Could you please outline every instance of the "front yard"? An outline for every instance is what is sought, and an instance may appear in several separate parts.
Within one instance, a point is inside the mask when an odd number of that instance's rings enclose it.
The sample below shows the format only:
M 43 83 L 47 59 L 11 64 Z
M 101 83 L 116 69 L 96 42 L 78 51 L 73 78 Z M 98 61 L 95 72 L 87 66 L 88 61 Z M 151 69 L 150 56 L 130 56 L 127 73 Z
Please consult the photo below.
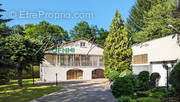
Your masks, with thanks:
M 58 86 L 42 85 L 33 85 L 32 83 L 32 79 L 24 79 L 23 82 L 23 86 L 22 88 L 18 87 L 17 80 L 11 80 L 9 84 L 4 85 L 0 85 L 0 102 L 26 102 L 33 99 L 43 96 L 56 91 L 61 89 L 63 88 Z M 37 78 L 36 80 L 38 80 Z

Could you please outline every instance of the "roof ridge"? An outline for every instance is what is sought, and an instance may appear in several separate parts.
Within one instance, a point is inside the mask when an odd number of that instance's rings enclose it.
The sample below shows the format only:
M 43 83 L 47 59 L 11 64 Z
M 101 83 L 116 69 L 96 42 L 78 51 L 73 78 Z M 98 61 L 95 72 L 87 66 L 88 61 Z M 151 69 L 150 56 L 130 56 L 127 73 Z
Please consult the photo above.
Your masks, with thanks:
M 51 47 L 45 48 L 45 50 L 48 50 L 55 47 L 63 46 L 70 43 L 75 42 L 79 40 L 85 40 L 99 47 L 104 49 L 105 48 L 101 45 L 91 41 L 88 40 L 90 39 L 83 37 L 73 40 L 68 41 L 63 43 L 54 45 Z

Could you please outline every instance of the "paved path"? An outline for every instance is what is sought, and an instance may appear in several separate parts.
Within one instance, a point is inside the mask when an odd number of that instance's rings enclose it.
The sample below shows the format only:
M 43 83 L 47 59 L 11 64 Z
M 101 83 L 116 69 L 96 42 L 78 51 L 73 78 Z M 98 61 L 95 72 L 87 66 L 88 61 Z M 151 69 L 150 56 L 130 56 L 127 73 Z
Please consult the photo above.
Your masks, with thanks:
M 59 84 L 65 88 L 63 89 L 58 91 L 45 96 L 39 98 L 32 101 L 30 102 L 116 102 L 115 98 L 112 95 L 108 85 L 101 82 L 104 80 L 93 80 L 91 81 L 76 81 L 62 82 Z

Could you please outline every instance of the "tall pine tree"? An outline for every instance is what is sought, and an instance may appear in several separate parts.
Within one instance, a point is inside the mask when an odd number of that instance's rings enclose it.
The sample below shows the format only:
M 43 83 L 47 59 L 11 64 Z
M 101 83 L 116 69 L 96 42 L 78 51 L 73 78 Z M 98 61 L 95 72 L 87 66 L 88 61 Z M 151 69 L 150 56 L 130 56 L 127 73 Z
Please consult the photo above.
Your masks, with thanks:
M 124 22 L 122 18 L 120 13 L 117 10 L 114 19 L 112 20 L 112 24 L 110 26 L 110 31 L 108 37 L 106 39 L 104 51 L 104 55 L 105 67 L 105 71 L 104 73 L 106 78 L 109 78 L 109 75 L 111 71 L 116 71 L 121 72 L 125 70 L 125 69 L 129 69 L 130 67 L 132 55 L 132 50 L 130 46 L 129 45 L 128 33 L 124 25 Z
M 163 37 L 174 33 L 173 30 L 168 28 L 169 23 L 170 24 L 173 25 L 178 31 L 180 28 L 180 22 L 179 24 L 180 19 L 178 18 L 174 18 L 173 15 L 173 11 L 177 9 L 176 8 L 175 2 L 172 2 L 172 0 L 168 0 L 165 2 L 163 2 L 152 7 L 152 9 L 147 12 L 146 11 L 143 20 L 144 18 L 144 26 L 142 27 L 142 31 L 140 31 L 134 34 L 133 41 L 137 42 L 138 43 L 154 39 Z
M 5 25 L 5 23 L 10 21 L 13 19 L 5 19 L 1 18 L 4 16 L 1 14 L 0 15 L 0 37 L 8 37 L 6 36 L 10 35 L 11 30 L 10 29 L 10 28 Z M 5 12 L 5 10 L 0 8 L 0 13 L 3 12 Z M 1 4 L 0 4 L 1 7 L 3 5 Z
M 140 31 L 142 31 L 142 29 L 144 25 L 144 16 L 147 14 L 145 13 L 152 9 L 153 6 L 163 2 L 167 0 L 137 0 L 135 4 L 132 8 L 130 12 L 130 14 L 127 20 L 127 24 L 126 25 L 129 35 L 129 36 L 134 37 L 134 34 Z M 136 43 L 137 42 L 132 40 L 132 43 Z

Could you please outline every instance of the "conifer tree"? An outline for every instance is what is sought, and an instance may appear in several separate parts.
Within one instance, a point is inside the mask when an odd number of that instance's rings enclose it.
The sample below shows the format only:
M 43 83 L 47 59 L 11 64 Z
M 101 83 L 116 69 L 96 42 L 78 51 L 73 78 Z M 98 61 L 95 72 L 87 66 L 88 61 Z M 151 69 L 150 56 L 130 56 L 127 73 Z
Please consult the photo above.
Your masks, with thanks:
M 109 75 L 111 71 L 116 71 L 121 72 L 125 70 L 125 69 L 129 69 L 130 67 L 132 54 L 132 50 L 130 46 L 129 45 L 128 33 L 124 25 L 124 22 L 122 18 L 120 13 L 117 10 L 114 19 L 112 20 L 112 24 L 110 26 L 110 31 L 108 37 L 106 39 L 104 51 L 104 55 L 105 67 L 105 71 L 104 73 L 106 78 L 109 78 Z
M 127 20 L 127 25 L 126 23 L 127 30 L 129 34 L 129 36 L 130 36 L 134 37 L 135 35 L 134 34 L 138 32 L 142 31 L 142 29 L 144 26 L 144 16 L 147 14 L 145 13 L 152 9 L 153 6 L 161 3 L 166 1 L 168 0 L 136 0 L 136 2 L 135 4 L 132 8 L 130 12 L 130 14 Z M 136 43 L 137 42 L 132 40 L 132 43 Z
M 173 34 L 174 33 L 173 30 L 168 28 L 169 23 L 170 24 L 173 25 L 179 32 L 180 26 L 180 18 L 174 18 L 173 16 L 173 12 L 176 8 L 176 5 L 170 0 L 165 1 L 167 2 L 163 2 L 152 7 L 152 9 L 145 13 L 144 20 L 144 26 L 142 27 L 142 31 L 140 31 L 134 34 L 133 41 L 137 42 L 138 43 L 159 38 L 169 35 Z

